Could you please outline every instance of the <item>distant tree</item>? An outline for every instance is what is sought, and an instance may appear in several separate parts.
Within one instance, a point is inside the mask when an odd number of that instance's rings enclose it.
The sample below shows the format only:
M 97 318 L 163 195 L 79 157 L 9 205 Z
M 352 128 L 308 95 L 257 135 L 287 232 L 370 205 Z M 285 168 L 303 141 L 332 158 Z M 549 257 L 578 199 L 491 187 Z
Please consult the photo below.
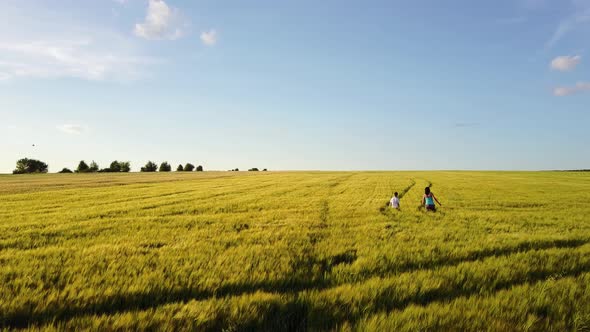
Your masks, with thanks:
M 170 172 L 171 170 L 171 165 L 167 162 L 162 162 L 159 168 L 160 173 L 161 172 Z
M 141 172 L 156 172 L 158 168 L 157 164 L 151 161 L 148 161 L 144 167 L 141 167 Z
M 194 164 L 188 163 L 184 166 L 184 171 L 188 172 L 192 172 L 195 168 Z
M 111 163 L 109 168 L 110 172 L 120 172 L 121 170 L 121 164 L 116 160 L 112 162 Z
M 126 162 L 119 162 L 120 173 L 121 172 L 130 172 L 131 167 L 130 166 L 130 162 L 128 161 L 124 161 Z
M 70 169 L 66 168 L 63 168 L 62 170 L 57 173 L 73 173 Z
M 41 173 L 48 173 L 48 165 L 42 161 L 33 159 L 24 158 L 19 160 L 18 160 L 16 164 L 16 168 L 13 172 L 13 174 Z
M 232 171 L 237 172 L 239 172 L 239 169 L 237 168 L 233 169 L 232 170 Z
M 263 170 L 264 172 L 268 171 L 265 167 Z
M 108 168 L 105 168 L 98 171 L 99 172 L 103 173 L 104 172 L 110 173 L 111 172 L 129 172 L 130 170 L 130 163 L 128 162 L 120 162 L 116 160 L 112 162 Z
M 180 164 L 179 164 L 176 170 L 177 172 L 181 172 L 185 170 L 184 169 L 182 165 Z
M 99 170 L 99 165 L 94 161 L 92 161 L 89 167 L 88 171 L 91 172 L 98 172 Z
M 196 171 L 199 172 L 203 172 L 203 167 L 204 166 L 200 165 L 196 167 Z
M 89 172 L 89 167 L 85 162 L 83 159 L 79 164 L 76 170 L 76 173 L 85 173 Z
M 260 170 L 257 168 L 252 168 L 247 171 L 256 171 L 256 172 Z

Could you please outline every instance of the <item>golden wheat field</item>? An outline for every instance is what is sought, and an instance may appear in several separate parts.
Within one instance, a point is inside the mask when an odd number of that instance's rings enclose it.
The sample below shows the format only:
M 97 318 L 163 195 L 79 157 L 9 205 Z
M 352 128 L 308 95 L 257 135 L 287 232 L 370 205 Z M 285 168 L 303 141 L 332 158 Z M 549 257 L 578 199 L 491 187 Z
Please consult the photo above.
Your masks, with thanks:
M 236 331 L 251 330 L 438 331 L 443 330 L 494 331 L 590 331 L 590 173 L 564 172 L 202 172 L 190 173 L 70 174 L 0 176 L 0 327 L 9 330 L 175 330 Z M 424 211 L 418 207 L 425 187 L 429 185 L 443 205 L 435 213 Z M 394 191 L 401 193 L 401 211 L 385 206 Z

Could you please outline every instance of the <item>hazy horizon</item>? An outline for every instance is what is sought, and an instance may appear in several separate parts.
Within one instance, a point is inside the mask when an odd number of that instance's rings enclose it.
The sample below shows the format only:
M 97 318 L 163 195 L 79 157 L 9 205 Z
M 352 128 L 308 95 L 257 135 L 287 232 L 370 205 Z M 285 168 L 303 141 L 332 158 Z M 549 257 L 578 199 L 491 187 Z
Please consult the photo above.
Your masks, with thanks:
M 263 168 L 281 170 L 570 170 L 590 168 L 586 129 L 590 116 L 590 77 L 587 36 L 590 31 L 590 0 L 507 0 L 485 3 L 455 0 L 443 3 L 436 1 L 404 2 L 302 1 L 286 3 L 265 0 L 248 2 L 156 0 L 103 0 L 94 2 L 22 0 L 7 0 L 0 5 L 0 173 L 11 173 L 20 157 L 37 158 L 49 164 L 52 173 L 66 167 L 73 170 L 81 159 L 107 168 L 112 160 L 130 161 L 135 172 L 149 160 L 159 163 L 204 165 L 205 170 Z

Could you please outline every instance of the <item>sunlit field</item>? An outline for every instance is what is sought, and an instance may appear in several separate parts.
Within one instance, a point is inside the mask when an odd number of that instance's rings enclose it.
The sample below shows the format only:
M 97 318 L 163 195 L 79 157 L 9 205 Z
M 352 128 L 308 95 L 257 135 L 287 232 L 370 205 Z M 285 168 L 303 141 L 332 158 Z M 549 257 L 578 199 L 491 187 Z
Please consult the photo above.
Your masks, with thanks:
M 69 174 L 0 176 L 0 328 L 43 330 L 229 330 L 379 330 L 384 331 L 413 330 L 590 331 L 590 173 L 566 172 L 224 172 L 144 174 Z M 443 205 L 436 213 L 427 213 L 418 207 L 425 187 L 429 185 Z M 394 191 L 401 193 L 401 211 L 385 206 Z

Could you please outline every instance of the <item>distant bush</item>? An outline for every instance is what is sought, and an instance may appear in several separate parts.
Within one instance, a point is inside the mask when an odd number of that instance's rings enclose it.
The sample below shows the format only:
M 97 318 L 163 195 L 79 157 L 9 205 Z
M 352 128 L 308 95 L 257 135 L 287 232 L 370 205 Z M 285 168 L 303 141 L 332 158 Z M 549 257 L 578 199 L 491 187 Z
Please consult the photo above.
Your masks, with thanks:
M 39 173 L 48 173 L 48 165 L 42 161 L 33 159 L 24 158 L 19 160 L 18 160 L 16 164 L 16 168 L 13 172 L 13 174 L 18 174 Z
M 182 165 L 180 164 L 179 164 L 176 170 L 177 172 L 181 172 L 185 170 L 184 169 Z
M 257 168 L 252 168 L 247 171 L 256 171 L 256 172 L 260 170 Z
M 184 171 L 188 172 L 192 172 L 195 168 L 194 164 L 188 163 L 184 166 Z
M 199 172 L 203 172 L 203 166 L 200 165 L 196 167 L 196 171 Z
M 268 171 L 265 167 L 262 171 L 266 172 L 267 171 Z
M 71 170 L 67 168 L 63 168 L 62 170 L 57 173 L 73 173 L 73 171 L 71 171 Z
M 158 169 L 158 165 L 151 161 L 148 161 L 144 167 L 141 167 L 141 172 L 156 172 Z
M 171 170 L 171 165 L 167 162 L 162 162 L 159 168 L 159 171 L 162 172 L 170 172 Z

